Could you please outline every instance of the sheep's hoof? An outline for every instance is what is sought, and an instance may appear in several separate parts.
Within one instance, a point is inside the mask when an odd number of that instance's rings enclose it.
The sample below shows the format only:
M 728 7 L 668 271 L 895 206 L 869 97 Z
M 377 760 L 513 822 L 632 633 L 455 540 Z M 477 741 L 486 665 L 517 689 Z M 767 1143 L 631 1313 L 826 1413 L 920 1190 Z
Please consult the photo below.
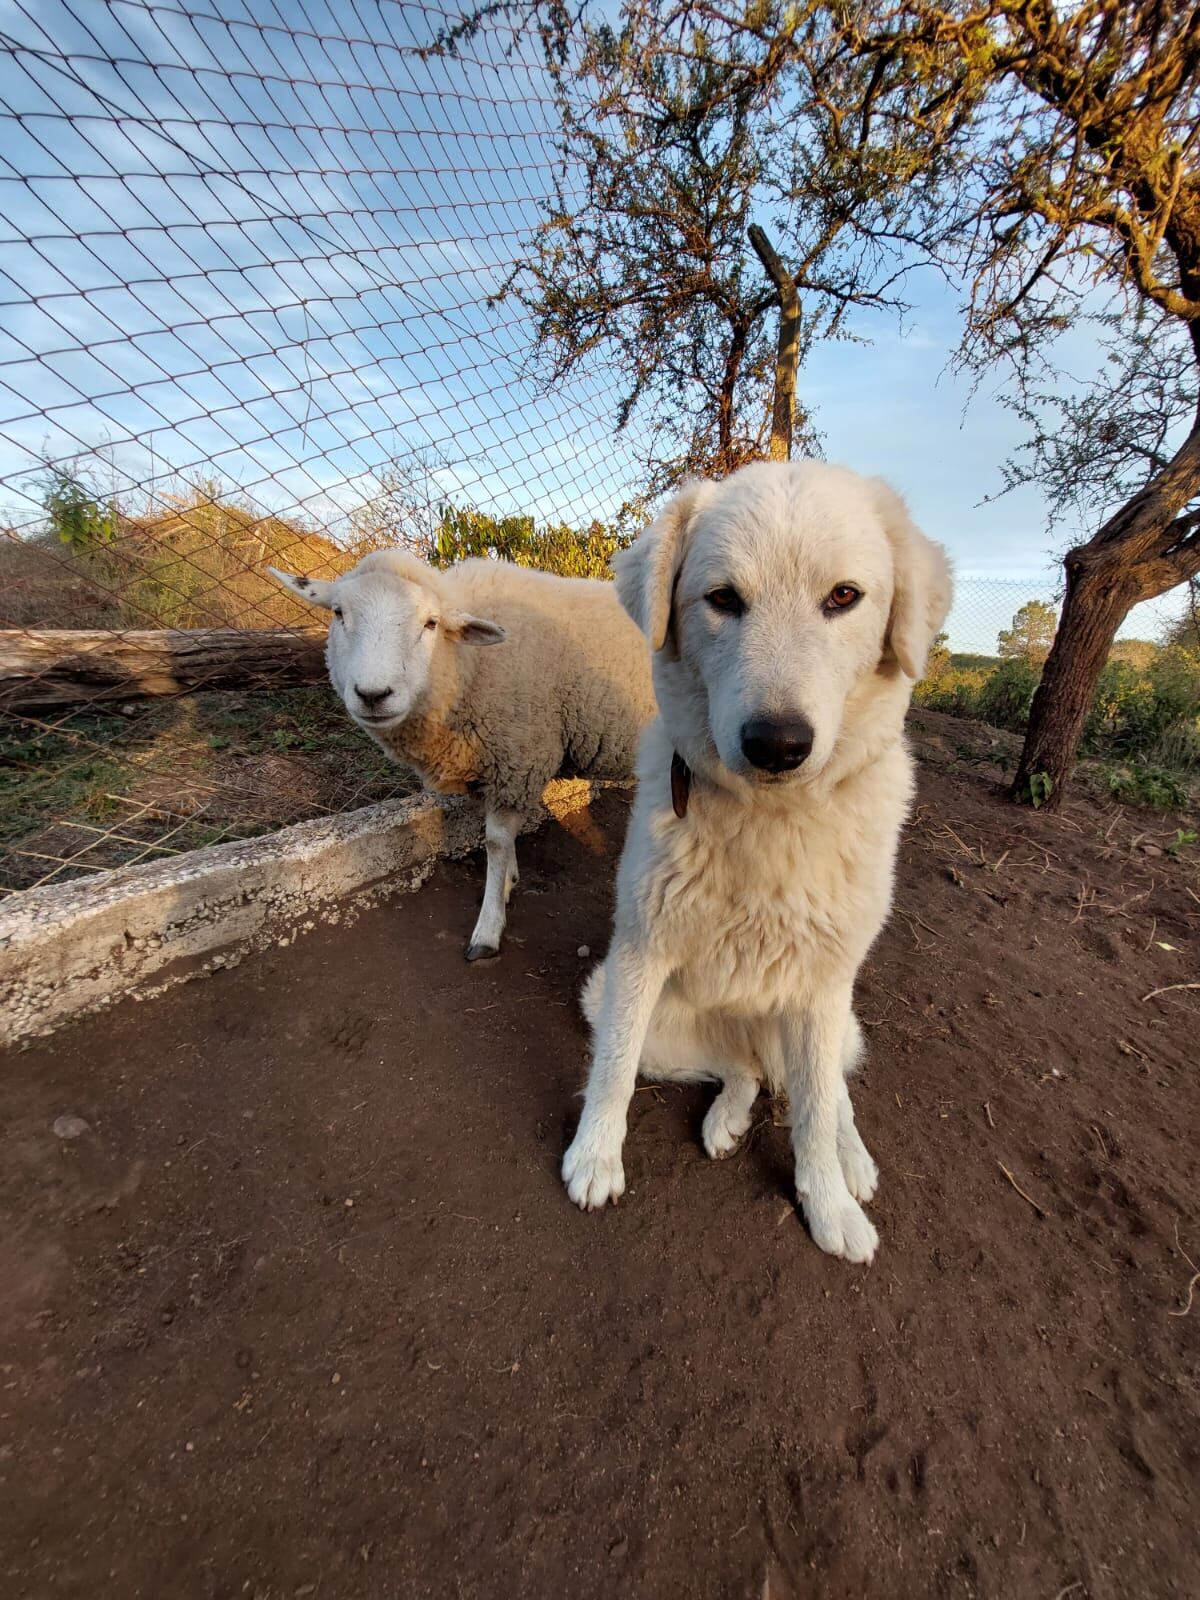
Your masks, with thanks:
M 471 943 L 466 949 L 466 960 L 472 963 L 478 961 L 494 959 L 498 957 L 499 953 L 498 947 L 481 944 Z

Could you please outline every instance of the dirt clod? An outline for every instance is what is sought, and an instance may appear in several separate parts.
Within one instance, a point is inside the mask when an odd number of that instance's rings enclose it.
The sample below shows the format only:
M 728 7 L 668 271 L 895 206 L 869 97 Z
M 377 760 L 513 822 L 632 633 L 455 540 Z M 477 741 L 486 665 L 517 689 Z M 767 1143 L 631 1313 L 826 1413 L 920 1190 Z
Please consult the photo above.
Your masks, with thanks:
M 71 1141 L 79 1138 L 90 1131 L 90 1124 L 82 1117 L 67 1113 L 56 1118 L 51 1129 L 60 1140 Z

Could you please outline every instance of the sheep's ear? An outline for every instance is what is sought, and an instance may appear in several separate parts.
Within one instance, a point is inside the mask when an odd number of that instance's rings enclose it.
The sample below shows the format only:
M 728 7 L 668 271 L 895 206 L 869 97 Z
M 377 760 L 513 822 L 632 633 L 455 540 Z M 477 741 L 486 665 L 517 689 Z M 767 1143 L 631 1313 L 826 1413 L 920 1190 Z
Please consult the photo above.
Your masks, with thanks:
M 944 548 L 927 537 L 915 526 L 902 499 L 888 484 L 874 479 L 871 486 L 882 522 L 893 551 L 895 589 L 884 648 L 908 677 L 916 681 L 924 675 L 929 649 L 950 608 L 953 590 L 951 567 Z
M 265 569 L 284 586 L 302 600 L 326 609 L 331 609 L 334 604 L 334 584 L 329 581 L 291 574 L 269 566 Z
M 618 553 L 612 562 L 618 597 L 629 614 L 647 636 L 652 650 L 661 651 L 669 638 L 674 588 L 683 561 L 689 532 L 696 513 L 711 487 L 704 480 L 695 480 L 685 485 L 654 521 L 629 548 Z
M 451 638 L 460 643 L 478 646 L 487 646 L 502 643 L 507 637 L 505 629 L 495 622 L 460 612 L 451 612 L 443 615 L 441 628 Z

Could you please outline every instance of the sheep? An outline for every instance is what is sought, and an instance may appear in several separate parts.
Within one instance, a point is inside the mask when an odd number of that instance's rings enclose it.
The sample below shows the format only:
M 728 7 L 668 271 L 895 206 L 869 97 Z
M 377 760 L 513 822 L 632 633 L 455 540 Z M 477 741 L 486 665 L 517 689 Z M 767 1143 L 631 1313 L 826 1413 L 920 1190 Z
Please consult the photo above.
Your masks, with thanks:
M 416 770 L 429 790 L 479 796 L 484 806 L 487 867 L 483 902 L 465 954 L 469 962 L 498 955 L 510 892 L 518 880 L 515 840 L 520 829 L 540 814 L 543 788 L 554 776 L 630 777 L 640 733 L 656 712 L 646 639 L 619 604 L 612 583 L 564 578 L 489 559 L 472 559 L 442 571 L 402 550 L 370 553 L 351 571 L 332 581 L 267 569 L 299 598 L 333 612 L 326 653 L 330 677 L 349 714 L 390 756 Z

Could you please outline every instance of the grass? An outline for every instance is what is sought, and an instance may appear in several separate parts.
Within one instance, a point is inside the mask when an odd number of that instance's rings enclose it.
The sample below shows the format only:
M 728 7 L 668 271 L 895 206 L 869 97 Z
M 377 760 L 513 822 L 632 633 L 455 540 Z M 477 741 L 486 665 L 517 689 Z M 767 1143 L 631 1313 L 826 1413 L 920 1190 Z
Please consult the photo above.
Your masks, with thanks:
M 114 711 L 81 711 L 40 726 L 11 718 L 0 738 L 0 843 L 6 860 L 0 872 L 0 892 L 24 889 L 46 880 L 60 882 L 98 868 L 119 866 L 231 839 L 248 837 L 300 820 L 413 792 L 419 786 L 413 776 L 387 758 L 349 722 L 332 691 L 323 686 L 257 694 L 210 693 L 143 703 Z

